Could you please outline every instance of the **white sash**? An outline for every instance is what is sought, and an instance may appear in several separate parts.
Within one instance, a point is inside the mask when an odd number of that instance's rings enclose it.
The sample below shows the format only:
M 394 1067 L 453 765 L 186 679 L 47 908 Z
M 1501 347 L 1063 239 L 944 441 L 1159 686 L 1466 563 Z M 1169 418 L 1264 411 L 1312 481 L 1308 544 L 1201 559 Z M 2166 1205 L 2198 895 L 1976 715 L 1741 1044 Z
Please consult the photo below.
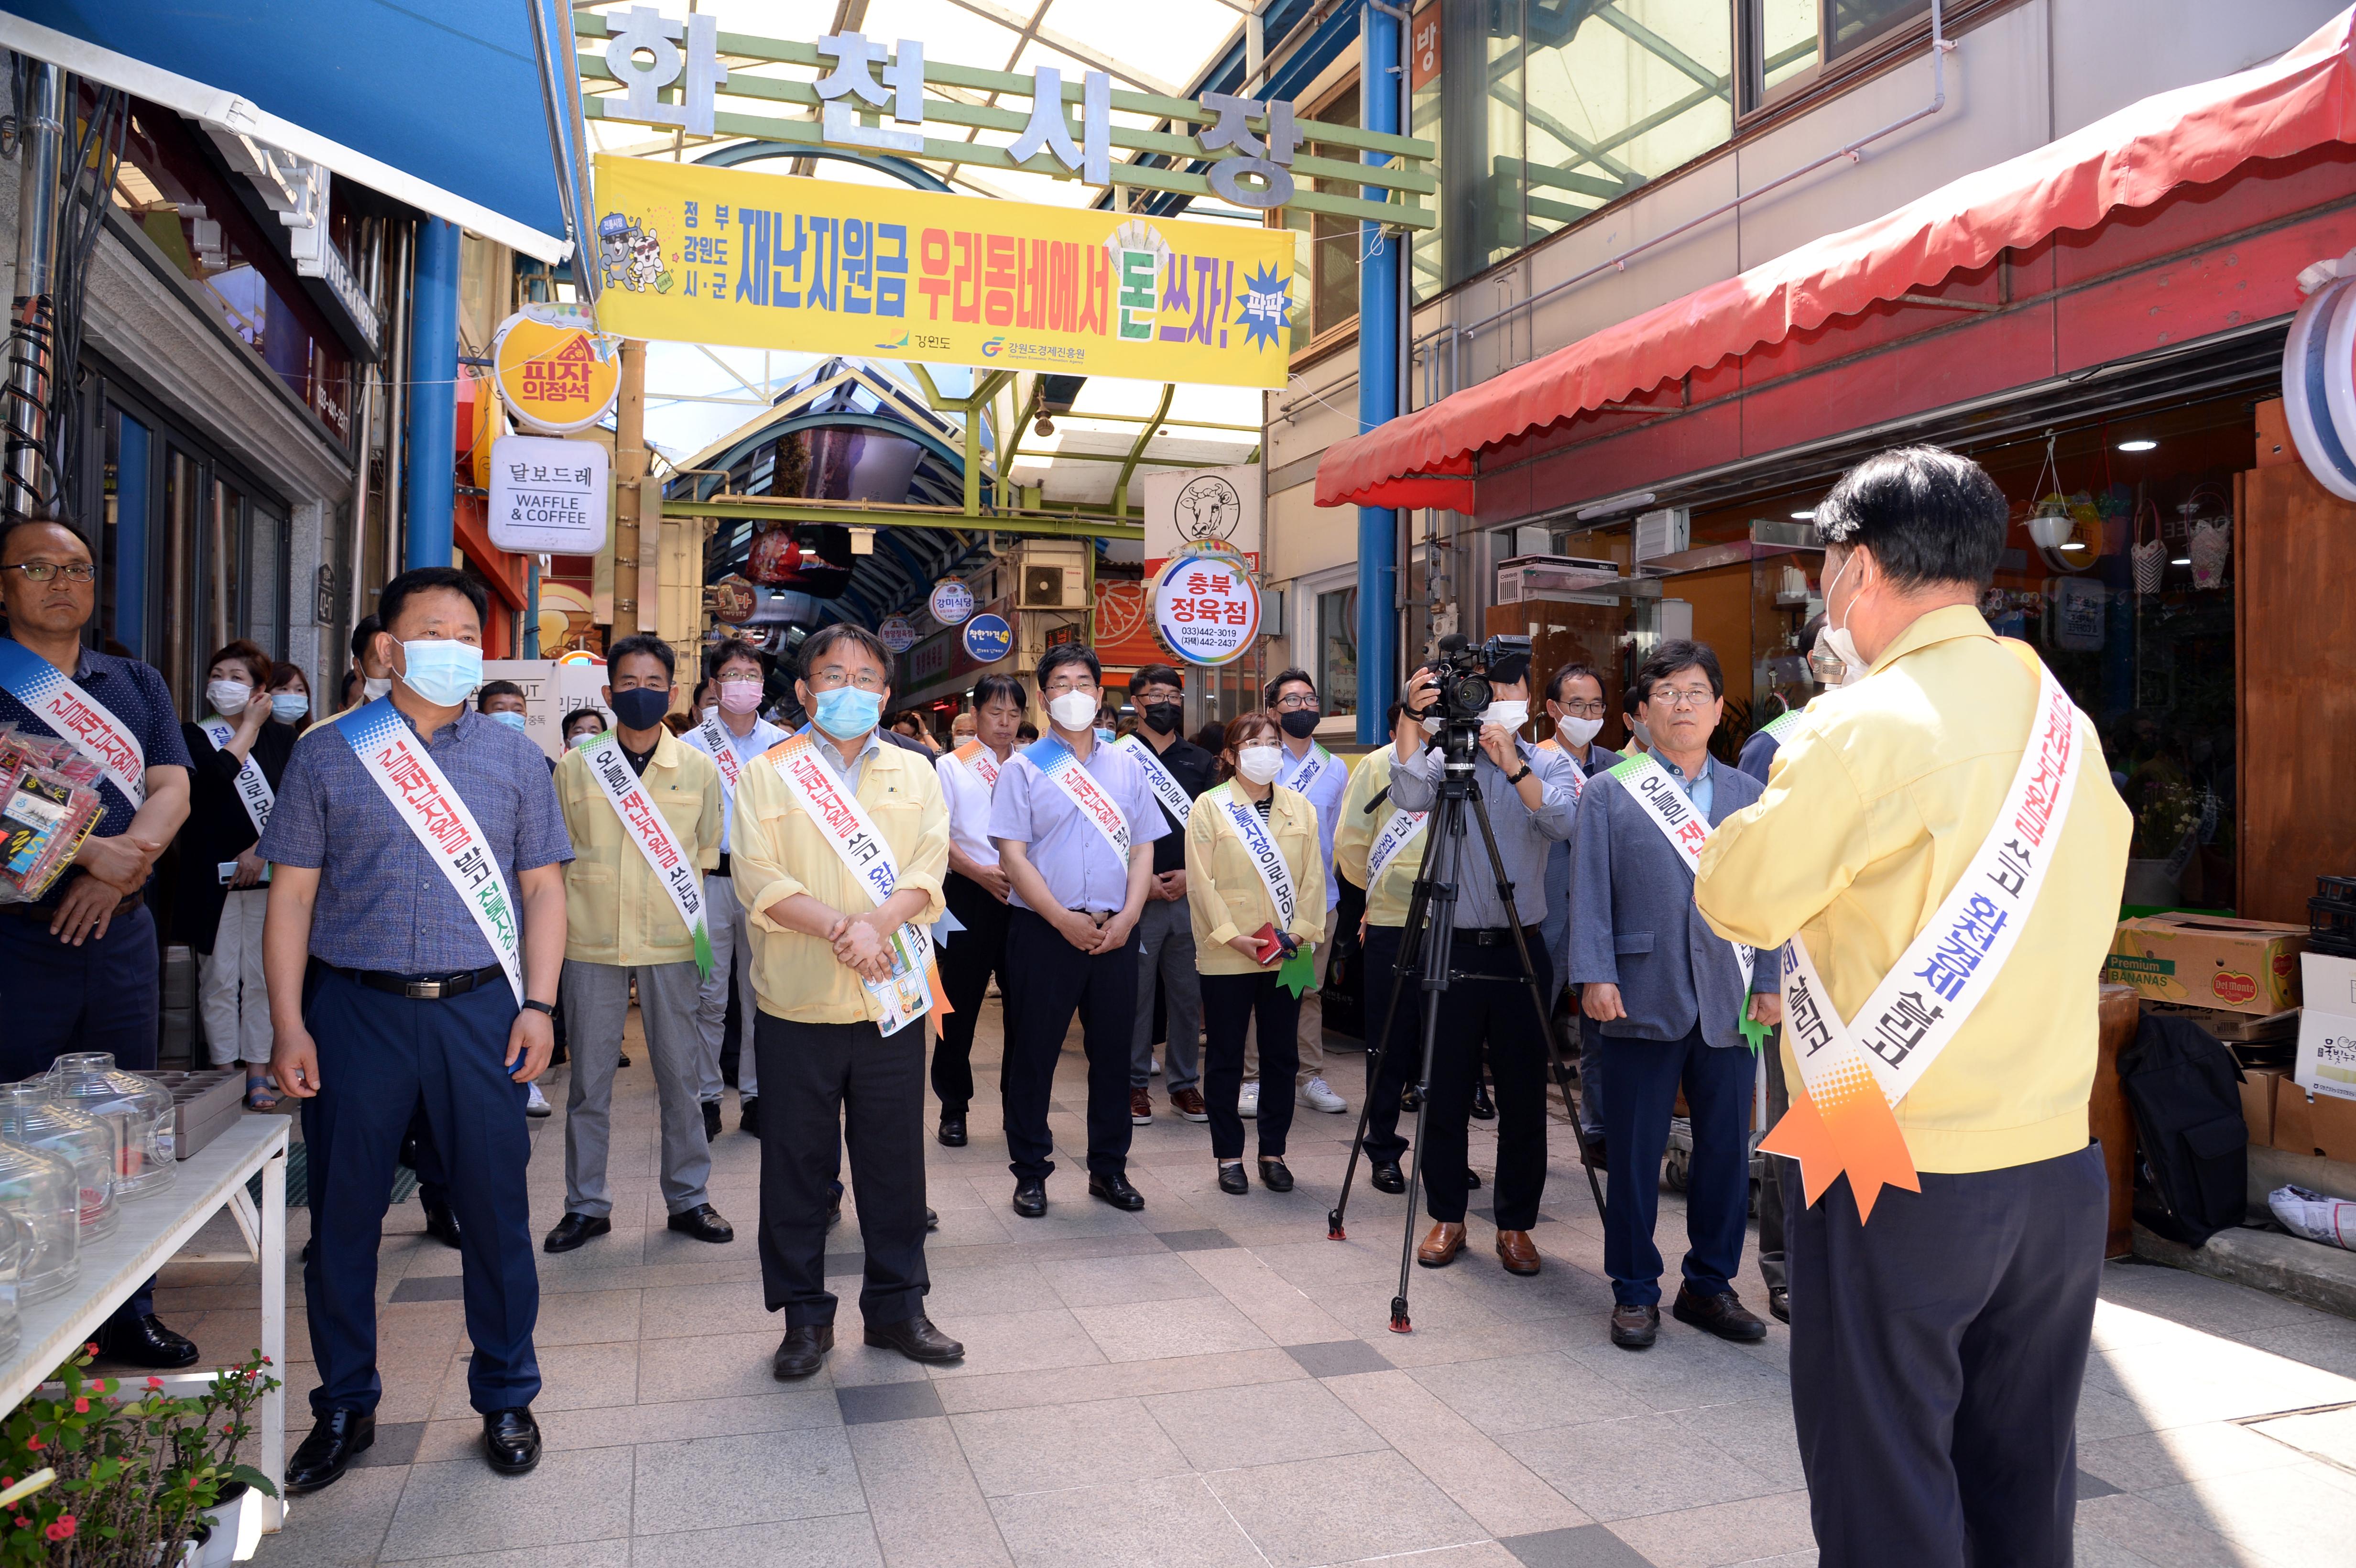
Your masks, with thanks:
M 274 805 L 274 794 L 255 757 L 249 752 L 235 778 L 234 784 L 241 804 L 258 836 L 266 829 L 267 822 Z M 217 715 L 205 721 L 200 727 L 217 750 L 226 752 L 235 729 L 224 719 Z
M 2051 860 L 2050 839 L 2069 803 L 2087 748 L 2078 711 L 2051 673 L 2019 645 L 2011 645 L 2037 666 L 2039 690 L 2031 734 L 1994 827 L 1940 906 L 1858 1010 L 1857 1025 L 1842 1020 L 1805 947 L 1796 934 L 1784 947 L 1785 1021 L 1810 1096 L 1822 1104 L 1836 1096 L 1839 1081 L 1867 1072 L 1892 1107 L 1905 1096 L 1984 998 L 2026 923 Z
M 697 728 L 698 736 L 704 741 L 720 774 L 723 789 L 732 803 L 741 774 L 741 765 L 733 747 L 732 738 L 715 715 L 705 719 Z
M 1702 848 L 1709 835 L 1709 827 L 1679 784 L 1651 753 L 1642 753 L 1621 762 L 1608 772 L 1644 810 L 1684 859 L 1689 873 L 1697 873 Z M 1743 944 L 1731 944 L 1739 965 L 1744 992 L 1748 992 L 1755 967 L 1755 951 Z
M 816 753 L 816 743 L 807 732 L 790 736 L 765 753 L 788 790 L 876 907 L 896 890 L 898 871 L 893 850 L 856 795 L 842 787 L 828 765 Z M 932 1010 L 935 997 L 933 945 L 927 933 L 912 923 L 903 923 L 890 941 L 894 972 L 884 982 L 861 980 L 882 1010 L 878 1030 L 887 1037 Z
M 1333 760 L 1331 753 L 1321 745 L 1312 742 L 1312 751 L 1291 780 L 1283 785 L 1307 797 L 1313 782 Z
M 1422 834 L 1427 814 L 1398 809 L 1395 811 L 1370 846 L 1367 862 L 1367 885 L 1369 891 L 1378 883 L 1385 870 L 1406 847 Z
M 458 894 L 506 973 L 519 1005 L 524 994 L 517 912 L 489 848 L 468 808 L 387 696 L 369 702 L 332 721 L 351 747 L 364 771 L 375 782 Z
M 1558 740 L 1551 739 L 1538 743 L 1535 749 L 1541 751 L 1550 750 L 1562 756 L 1572 764 L 1569 770 L 1571 801 L 1576 805 L 1582 797 L 1586 776 L 1585 772 Z
M 0 688 L 8 690 L 50 731 L 92 762 L 128 797 L 135 808 L 145 804 L 144 749 L 135 736 L 109 709 L 44 658 L 12 639 L 0 637 Z
M 1051 732 L 1023 750 L 1023 754 L 1065 794 L 1084 817 L 1111 847 L 1125 873 L 1130 850 L 1130 835 L 1124 813 L 1087 771 L 1066 741 Z
M 1290 871 L 1253 804 L 1239 797 L 1231 783 L 1216 792 L 1225 814 L 1248 851 L 1278 913 L 1274 924 L 1280 933 L 1289 931 L 1294 922 L 1297 901 Z
M 1116 742 L 1117 747 L 1127 750 L 1138 760 L 1156 797 L 1183 828 L 1189 823 L 1193 801 L 1167 769 L 1151 745 L 1133 732 Z
M 986 792 L 993 792 L 1001 773 L 1001 764 L 990 750 L 977 740 L 966 742 L 953 751 L 949 755 L 979 781 Z
M 625 757 L 616 731 L 610 730 L 576 747 L 615 811 L 624 829 L 664 888 L 691 936 L 700 976 L 709 977 L 714 962 L 709 936 L 704 888 L 692 857 L 684 849 Z

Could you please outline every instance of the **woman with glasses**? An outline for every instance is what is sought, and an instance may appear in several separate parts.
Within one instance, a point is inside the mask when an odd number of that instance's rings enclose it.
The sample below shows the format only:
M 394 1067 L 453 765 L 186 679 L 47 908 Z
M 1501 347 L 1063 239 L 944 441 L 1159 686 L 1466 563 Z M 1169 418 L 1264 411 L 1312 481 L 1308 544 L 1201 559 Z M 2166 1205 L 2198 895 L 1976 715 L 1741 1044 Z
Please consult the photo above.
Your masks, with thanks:
M 1190 815 L 1186 833 L 1186 875 L 1206 1040 L 1204 1080 L 1219 1190 L 1243 1196 L 1250 1186 L 1243 1166 L 1244 1129 L 1239 1107 L 1247 1027 L 1257 1019 L 1261 1076 L 1276 1092 L 1263 1094 L 1257 1124 L 1260 1180 L 1273 1192 L 1290 1191 L 1295 1182 L 1283 1158 L 1295 1098 L 1285 1092 L 1298 1069 L 1299 976 L 1290 985 L 1280 973 L 1304 945 L 1323 942 L 1326 921 L 1326 887 L 1317 812 L 1306 797 L 1274 782 L 1283 764 L 1280 722 L 1264 711 L 1242 715 L 1228 725 L 1219 760 L 1225 782 L 1198 798 Z

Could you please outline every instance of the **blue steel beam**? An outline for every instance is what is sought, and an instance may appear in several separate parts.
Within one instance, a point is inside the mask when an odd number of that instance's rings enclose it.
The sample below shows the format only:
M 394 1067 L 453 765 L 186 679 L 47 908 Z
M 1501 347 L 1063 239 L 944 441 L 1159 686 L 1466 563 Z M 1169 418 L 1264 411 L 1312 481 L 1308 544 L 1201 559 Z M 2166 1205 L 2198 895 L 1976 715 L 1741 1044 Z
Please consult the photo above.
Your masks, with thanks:
M 1397 690 L 1398 619 L 1394 610 L 1398 514 L 1390 508 L 1358 507 L 1358 583 L 1356 610 L 1357 738 L 1363 743 L 1377 743 L 1386 738 L 1385 714 Z M 1407 244 L 1403 235 L 1384 236 L 1378 223 L 1361 223 L 1358 404 L 1361 434 L 1398 416 L 1401 337 L 1400 292 L 1407 280 L 1401 262 Z M 1398 84 L 1407 54 L 1404 21 L 1367 5 L 1362 8 L 1362 124 L 1369 130 L 1400 133 Z M 1383 155 L 1370 153 L 1364 157 L 1371 163 Z

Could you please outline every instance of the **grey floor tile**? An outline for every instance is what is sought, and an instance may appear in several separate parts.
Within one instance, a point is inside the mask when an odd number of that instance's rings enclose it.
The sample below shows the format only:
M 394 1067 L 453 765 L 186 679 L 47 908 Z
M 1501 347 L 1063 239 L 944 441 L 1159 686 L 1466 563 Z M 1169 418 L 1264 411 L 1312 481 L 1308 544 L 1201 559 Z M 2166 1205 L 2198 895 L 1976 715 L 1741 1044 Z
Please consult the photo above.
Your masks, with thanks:
M 1223 1231 L 1216 1228 L 1159 1232 L 1159 1238 L 1170 1251 L 1182 1253 L 1232 1248 L 1237 1244 Z
M 405 1423 L 380 1423 L 376 1427 L 371 1446 L 352 1461 L 352 1468 L 404 1467 L 416 1461 L 426 1424 L 421 1422 Z M 300 1436 L 294 1436 L 292 1442 L 300 1442 Z
M 1501 1436 L 1500 1445 L 1591 1516 L 1603 1521 L 1764 1495 L 1783 1488 L 1689 1433 L 1676 1444 L 1659 1442 L 1660 1420 L 1648 1416 Z
M 1678 1509 L 1612 1522 L 1611 1530 L 1659 1568 L 1712 1568 L 1814 1549 L 1815 1542 L 1805 1491 L 1793 1490 L 1725 1503 Z
M 637 1538 L 628 1568 L 883 1568 L 884 1560 L 871 1520 L 864 1512 Z
M 1053 1489 L 1077 1482 L 1108 1485 L 1185 1473 L 1191 1462 L 1137 1399 L 1115 1399 L 1085 1403 L 960 1414 L 950 1423 L 981 1493 L 992 1497 Z
M 1196 1469 L 1208 1471 L 1371 1451 L 1386 1447 L 1384 1440 L 1320 1381 L 1313 1379 L 1152 1396 L 1143 1404 Z
M 934 1319 L 941 1329 L 966 1344 L 965 1360 L 937 1368 L 935 1375 L 945 1378 L 991 1373 L 1019 1372 L 1102 1363 L 1108 1357 L 1069 1310 L 1059 1307 L 1029 1312 L 942 1316 Z
M 1480 1429 L 1494 1435 L 1614 1420 L 1647 1413 L 1647 1406 L 1588 1367 L 1561 1354 L 1539 1354 L 1460 1361 L 1416 1369 L 1409 1375 Z
M 2076 1496 L 2079 1500 L 2084 1500 L 2120 1494 L 2124 1489 L 2080 1467 L 2076 1472 L 2075 1479 Z
M 1526 1568 L 1655 1568 L 1650 1561 L 1601 1524 L 1592 1524 L 1504 1538 L 1498 1542 Z
M 989 1504 L 982 1497 L 948 1420 L 931 1419 L 858 1426 L 847 1429 L 871 1511 L 874 1530 L 887 1563 L 896 1568 L 1010 1568 L 1012 1563 Z
M 463 1299 L 463 1278 L 455 1275 L 404 1278 L 394 1286 L 391 1299 L 395 1302 L 455 1301 Z
M 1305 1568 L 1309 1565 L 1420 1551 L 1486 1539 L 1484 1531 L 1401 1456 L 1387 1450 L 1217 1472 L 1204 1478 L 1273 1568 Z
M 632 1568 L 632 1543 L 626 1538 L 459 1554 L 432 1559 L 433 1568 Z
M 867 1501 L 842 1428 L 756 1434 L 637 1447 L 632 1533 L 659 1536 L 693 1529 L 763 1523 L 864 1511 Z
M 1362 1339 L 1343 1340 L 1286 1347 L 1288 1353 L 1315 1378 L 1329 1378 L 1389 1370 L 1394 1364 Z
M 1165 1253 L 1050 1262 L 1040 1264 L 1036 1272 L 1066 1307 L 1082 1308 L 1208 1296 L 1217 1294 L 1216 1288 L 1182 1257 Z
M 999 1498 L 991 1506 L 1006 1545 L 1019 1568 L 1269 1568 L 1269 1563 L 1200 1477 L 1181 1476 L 1114 1487 L 1094 1487 Z
M 941 1416 L 945 1413 L 934 1384 L 929 1381 L 907 1381 L 839 1388 L 836 1395 L 844 1424 L 855 1425 Z
M 630 1450 L 607 1449 L 544 1455 L 537 1469 L 520 1477 L 495 1475 L 477 1458 L 411 1467 L 380 1556 L 384 1562 L 616 1539 L 628 1535 L 632 1494 L 632 1457 Z
M 1071 1314 L 1108 1360 L 1119 1362 L 1180 1356 L 1211 1354 L 1269 1348 L 1273 1342 L 1243 1312 L 1222 1297 L 1213 1295 L 1195 1298 L 1141 1302 L 1120 1306 L 1076 1308 Z

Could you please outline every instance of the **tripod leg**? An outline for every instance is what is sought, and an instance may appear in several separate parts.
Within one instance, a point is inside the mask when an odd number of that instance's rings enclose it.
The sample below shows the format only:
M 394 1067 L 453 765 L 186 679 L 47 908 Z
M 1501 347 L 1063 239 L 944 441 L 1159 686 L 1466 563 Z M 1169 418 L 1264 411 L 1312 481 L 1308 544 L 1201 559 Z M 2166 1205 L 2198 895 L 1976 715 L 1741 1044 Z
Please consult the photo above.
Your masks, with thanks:
M 1365 1097 L 1337 1203 L 1329 1212 L 1328 1240 L 1346 1240 L 1345 1217 L 1350 1194 L 1375 1103 L 1374 1085 L 1378 1085 L 1396 1030 L 1399 1004 L 1404 995 L 1406 977 L 1419 953 L 1422 940 L 1421 918 L 1430 903 L 1430 888 L 1424 876 L 1419 875 L 1414 886 L 1402 938 L 1382 1036 L 1373 1054 L 1368 1093 Z
M 1426 1149 L 1430 1083 L 1435 1047 L 1439 1007 L 1445 985 L 1425 989 L 1422 1012 L 1421 1058 L 1415 1136 L 1405 1191 L 1406 1203 L 1398 1292 L 1391 1302 L 1390 1331 L 1402 1334 L 1413 1332 L 1408 1297 L 1416 1226 L 1421 1157 Z M 1443 964 L 1449 944 L 1443 938 L 1437 943 Z
M 1408 1307 L 1408 1274 L 1412 1266 L 1421 1158 L 1427 1148 L 1431 1081 L 1440 1004 L 1449 984 L 1452 945 L 1455 865 L 1447 865 L 1448 877 L 1441 876 L 1442 864 L 1451 857 L 1461 865 L 1463 827 L 1462 793 L 1444 789 L 1429 830 L 1425 864 L 1435 884 L 1425 931 L 1428 944 L 1422 965 L 1423 996 L 1415 1135 L 1407 1178 L 1398 1294 L 1391 1303 L 1390 1330 L 1403 1334 L 1413 1331 Z

